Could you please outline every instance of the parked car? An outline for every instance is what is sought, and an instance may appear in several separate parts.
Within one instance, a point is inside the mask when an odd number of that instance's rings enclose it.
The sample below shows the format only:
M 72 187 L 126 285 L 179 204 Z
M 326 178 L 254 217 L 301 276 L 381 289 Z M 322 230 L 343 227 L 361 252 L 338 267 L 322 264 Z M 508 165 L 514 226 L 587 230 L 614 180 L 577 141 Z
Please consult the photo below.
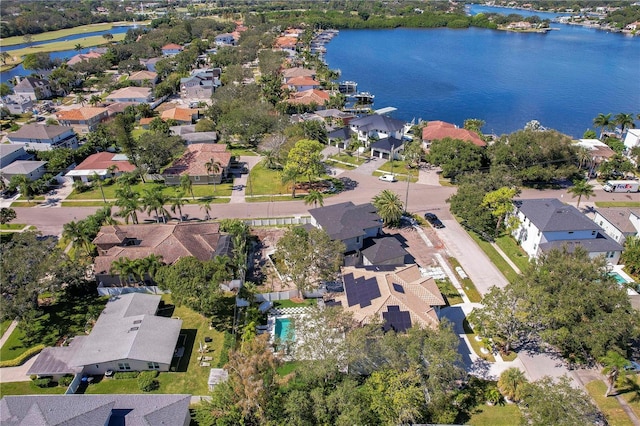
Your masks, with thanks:
M 393 174 L 384 174 L 386 175 L 381 175 L 379 178 L 379 180 L 390 182 L 396 182 L 396 178 L 395 177 Z
M 624 367 L 625 372 L 639 373 L 640 371 L 640 365 L 639 363 L 634 361 L 630 361 L 629 364 Z
M 424 216 L 425 218 L 433 228 L 440 229 L 445 227 L 444 225 L 436 215 L 432 213 L 427 212 Z

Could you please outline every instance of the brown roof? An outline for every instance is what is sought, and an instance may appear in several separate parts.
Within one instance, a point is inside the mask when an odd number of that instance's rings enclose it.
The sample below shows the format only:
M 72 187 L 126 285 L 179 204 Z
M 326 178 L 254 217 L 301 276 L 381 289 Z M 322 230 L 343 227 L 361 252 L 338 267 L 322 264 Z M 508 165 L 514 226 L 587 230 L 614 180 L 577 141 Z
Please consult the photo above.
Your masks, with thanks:
M 283 36 L 276 39 L 274 44 L 276 48 L 288 48 L 295 47 L 297 44 L 298 40 L 296 37 L 284 36 Z
M 133 73 L 129 76 L 127 80 L 142 81 L 146 80 L 153 81 L 156 79 L 158 74 L 155 72 L 144 70 Z
M 315 70 L 307 69 L 299 67 L 294 67 L 292 68 L 287 68 L 282 71 L 282 76 L 286 79 L 303 76 L 315 78 L 316 72 Z
M 170 43 L 170 44 L 165 45 L 160 49 L 163 50 L 175 50 L 177 49 L 182 50 L 184 49 L 183 46 L 174 43 Z
M 482 147 L 486 146 L 486 142 L 481 139 L 477 133 L 464 129 L 456 127 L 454 124 L 448 123 L 441 121 L 429 121 L 426 127 L 423 128 L 422 133 L 422 137 L 423 141 L 427 141 L 440 140 L 446 138 L 457 139 L 470 142 L 478 146 Z
M 172 108 L 167 110 L 166 110 L 161 113 L 161 117 L 163 120 L 172 119 L 179 121 L 188 122 L 190 123 L 195 115 L 196 117 L 198 113 L 198 109 L 180 108 Z
M 113 165 L 117 166 L 119 172 L 129 172 L 135 170 L 135 166 L 126 160 L 114 159 L 122 156 L 120 155 L 108 152 L 101 152 L 99 153 L 93 154 L 88 157 L 73 170 L 98 170 L 107 169 Z
M 165 170 L 165 174 L 172 174 L 196 176 L 201 176 L 208 175 L 206 164 L 211 160 L 218 162 L 222 168 L 228 168 L 231 158 L 231 153 L 227 151 L 227 144 L 207 144 L 201 143 L 189 145 L 186 149 L 185 152 L 180 158 L 175 161 L 171 167 Z
M 376 271 L 369 268 L 343 267 L 342 275 L 353 274 L 354 278 L 372 279 L 368 285 L 378 285 L 380 296 L 371 300 L 369 305 L 363 307 L 357 303 L 349 307 L 348 299 L 349 295 L 347 291 L 335 300 L 342 302 L 343 307 L 353 313 L 356 320 L 362 323 L 367 323 L 376 317 L 382 319 L 383 312 L 387 311 L 387 306 L 399 306 L 401 311 L 408 311 L 413 325 L 418 324 L 424 327 L 437 328 L 439 321 L 438 316 L 434 307 L 445 306 L 445 302 L 433 278 L 422 276 L 417 265 L 396 267 L 393 271 Z
M 319 82 L 308 76 L 298 76 L 290 78 L 287 82 L 287 85 L 294 86 L 319 86 L 320 84 Z
M 122 257 L 133 260 L 148 257 L 151 253 L 162 257 L 162 261 L 166 264 L 171 264 L 183 257 L 193 256 L 203 261 L 211 259 L 215 256 L 221 237 L 218 223 L 180 223 L 178 224 L 155 224 L 103 226 L 94 240 L 94 244 L 102 246 L 122 243 L 125 238 L 136 242 L 136 244 L 122 246 L 116 245 L 108 249 L 106 255 L 100 255 L 95 258 L 95 273 L 100 274 L 109 274 L 112 262 Z
M 101 114 L 107 112 L 107 108 L 97 107 L 82 107 L 80 108 L 67 110 L 56 113 L 57 118 L 60 120 L 74 120 L 78 121 L 83 120 L 88 120 Z
M 146 87 L 139 87 L 131 86 L 129 87 L 125 87 L 117 90 L 108 95 L 106 99 L 123 99 L 141 98 L 145 98 L 149 97 L 151 93 L 151 89 Z
M 330 100 L 330 96 L 328 92 L 316 89 L 310 89 L 303 91 L 294 93 L 290 95 L 288 102 L 292 104 L 298 104 L 309 105 L 313 103 L 320 105 L 324 105 L 324 103 Z

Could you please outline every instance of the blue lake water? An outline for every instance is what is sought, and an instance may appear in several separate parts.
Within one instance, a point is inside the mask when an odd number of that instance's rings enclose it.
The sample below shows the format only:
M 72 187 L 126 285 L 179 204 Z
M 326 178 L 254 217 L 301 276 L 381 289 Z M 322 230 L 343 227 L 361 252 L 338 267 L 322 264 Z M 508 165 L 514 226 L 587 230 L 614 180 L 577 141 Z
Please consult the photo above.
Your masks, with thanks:
M 8 46 L 0 46 L 0 51 L 9 51 L 23 48 L 31 46 L 36 46 L 52 42 L 59 41 L 64 41 L 75 40 L 87 37 L 96 36 L 100 36 L 104 34 L 109 33 L 113 35 L 118 34 L 126 33 L 131 28 L 137 27 L 137 25 L 124 25 L 122 26 L 113 26 L 110 30 L 96 31 L 90 32 L 65 36 L 50 40 L 42 41 L 35 41 L 31 43 L 25 43 Z
M 375 93 L 374 109 L 390 106 L 398 108 L 393 117 L 409 121 L 413 119 L 442 120 L 460 125 L 469 117 L 485 120 L 484 132 L 502 134 L 522 128 L 530 120 L 538 120 L 546 127 L 555 129 L 575 137 L 580 137 L 599 113 L 640 113 L 640 37 L 633 37 L 570 25 L 552 24 L 553 30 L 546 34 L 516 33 L 475 28 L 461 30 L 433 29 L 343 30 L 328 44 L 325 59 L 331 69 L 341 69 L 341 79 L 358 81 L 358 90 Z M 495 7 L 506 14 L 527 12 Z M 477 13 L 475 5 L 470 12 Z

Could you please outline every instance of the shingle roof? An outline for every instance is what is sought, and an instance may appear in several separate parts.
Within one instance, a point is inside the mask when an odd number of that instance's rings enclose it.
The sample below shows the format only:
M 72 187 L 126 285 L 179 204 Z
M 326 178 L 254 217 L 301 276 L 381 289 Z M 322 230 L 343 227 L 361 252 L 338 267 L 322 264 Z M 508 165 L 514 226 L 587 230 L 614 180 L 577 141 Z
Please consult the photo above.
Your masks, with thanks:
M 380 238 L 374 239 L 372 245 L 362 250 L 361 252 L 364 258 L 368 259 L 373 265 L 385 263 L 393 259 L 396 259 L 401 256 L 408 254 L 396 237 L 384 237 Z M 405 264 L 404 259 L 400 264 Z
M 518 200 L 514 202 L 516 206 L 537 228 L 543 232 L 573 231 L 590 230 L 601 230 L 601 228 L 574 207 L 563 203 L 559 200 L 554 198 L 546 199 L 534 199 Z
M 588 239 L 560 240 L 541 243 L 539 247 L 541 251 L 546 252 L 555 248 L 567 247 L 570 253 L 578 246 L 582 247 L 589 253 L 621 252 L 624 248 L 605 233 L 598 232 L 597 237 Z
M 48 163 L 45 161 L 36 161 L 22 160 L 18 160 L 5 167 L 0 170 L 3 173 L 7 174 L 14 175 L 18 174 L 25 175 L 29 174 L 37 170 Z
M 107 108 L 97 107 L 83 107 L 79 108 L 61 111 L 57 112 L 56 115 L 59 120 L 88 120 L 99 115 L 107 112 Z
M 0 157 L 4 157 L 9 155 L 17 151 L 24 150 L 23 145 L 7 144 L 0 144 Z
M 603 217 L 620 231 L 624 233 L 634 233 L 638 231 L 633 225 L 629 218 L 634 215 L 640 219 L 640 208 L 600 208 L 595 211 Z
M 405 122 L 382 115 L 373 114 L 351 120 L 349 124 L 361 131 L 366 131 L 366 132 L 374 130 L 389 133 L 403 130 Z
M 470 142 L 478 146 L 482 147 L 486 146 L 486 142 L 483 141 L 477 133 L 461 128 L 456 127 L 454 124 L 448 123 L 441 121 L 430 121 L 422 130 L 422 139 L 426 141 L 440 140 L 446 138 L 457 139 Z
M 373 149 L 391 152 L 392 148 L 395 151 L 404 145 L 403 141 L 393 137 L 387 137 L 389 138 L 384 138 L 372 143 L 369 147 Z
M 178 159 L 169 168 L 165 170 L 165 174 L 170 174 L 197 176 L 203 176 L 208 174 L 206 164 L 212 160 L 217 161 L 224 168 L 229 166 L 231 158 L 231 153 L 226 150 L 227 146 L 224 144 L 202 144 L 193 144 L 188 146 L 184 154 Z
M 55 125 L 37 124 L 31 123 L 33 124 L 26 124 L 16 131 L 8 134 L 8 138 L 24 138 L 46 140 L 52 139 L 62 134 L 67 133 L 70 131 L 69 127 Z
M 374 206 L 370 203 L 355 206 L 351 201 L 342 203 L 310 209 L 309 212 L 320 226 L 332 239 L 343 240 L 365 235 L 365 229 L 373 228 L 381 225 L 381 219 Z
M 69 426 L 108 425 L 125 424 L 129 426 L 173 425 L 183 425 L 189 416 L 190 395 L 146 395 L 142 394 L 126 395 L 117 394 L 89 395 L 39 395 L 5 396 L 0 402 L 0 421 L 1 425 L 42 426 L 64 425 Z
M 328 139 L 350 140 L 348 139 L 350 139 L 353 132 L 350 128 L 351 127 L 343 127 L 328 133 Z
M 145 70 L 141 70 L 132 74 L 128 77 L 128 80 L 137 81 L 142 81 L 146 80 L 153 81 L 157 78 L 158 74 L 155 72 Z
M 145 98 L 149 97 L 151 93 L 151 89 L 146 87 L 139 87 L 131 86 L 123 88 L 117 90 L 108 95 L 106 99 L 126 99 Z
M 75 374 L 81 372 L 82 366 L 74 366 L 70 364 L 71 359 L 75 356 L 78 350 L 83 347 L 86 336 L 76 336 L 68 346 L 52 347 L 47 347 L 42 350 L 27 372 L 26 375 L 38 375 L 43 376 L 63 374 Z

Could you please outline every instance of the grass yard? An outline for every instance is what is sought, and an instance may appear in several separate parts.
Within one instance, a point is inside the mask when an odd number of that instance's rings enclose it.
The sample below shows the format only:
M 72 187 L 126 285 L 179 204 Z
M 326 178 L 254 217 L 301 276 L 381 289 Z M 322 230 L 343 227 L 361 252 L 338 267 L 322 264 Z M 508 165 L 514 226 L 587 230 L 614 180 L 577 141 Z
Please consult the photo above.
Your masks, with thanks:
M 298 195 L 295 199 L 290 196 L 292 195 L 279 195 L 277 196 L 252 196 L 254 197 L 245 196 L 245 202 L 249 203 L 254 202 L 269 202 L 290 201 L 294 201 L 300 198 Z
M 224 196 L 230 196 L 232 191 L 232 183 L 215 184 L 215 191 L 213 185 L 192 185 L 193 193 L 196 198 Z M 80 193 L 75 190 L 67 197 L 67 200 L 102 200 L 101 188 L 97 187 L 90 190 Z M 106 200 L 116 200 L 115 192 L 118 187 L 117 183 L 109 185 L 103 185 L 103 189 Z M 158 184 L 146 183 L 140 183 L 131 186 L 131 190 L 137 192 L 142 196 L 143 188 L 150 188 Z M 177 186 L 167 186 L 161 185 L 163 188 L 162 192 L 166 196 L 173 197 L 180 188 Z M 186 194 L 184 198 L 194 202 L 190 193 Z
M 228 146 L 229 151 L 231 151 L 232 155 L 235 156 L 260 156 L 256 152 L 251 149 L 246 148 L 242 147 L 236 147 Z
M 336 162 L 347 163 L 355 167 L 364 164 L 366 158 L 350 155 L 345 153 L 341 153 L 328 157 L 328 160 L 332 160 Z
M 477 355 L 482 358 L 490 362 L 496 362 L 495 358 L 492 353 L 484 353 L 480 350 L 483 346 L 481 341 L 476 340 L 476 335 L 468 322 L 466 318 L 463 321 L 463 328 L 472 348 Z
M 471 280 L 472 279 L 466 278 L 459 280 L 467 296 L 471 302 L 476 303 L 481 303 L 482 297 Z M 457 267 L 461 266 L 457 259 L 450 257 L 448 260 L 454 270 Z
M 46 32 L 32 35 L 33 42 L 37 42 L 56 39 L 71 35 L 81 34 L 85 33 L 109 30 L 113 28 L 114 25 L 121 24 L 129 25 L 131 23 L 123 22 L 118 23 L 110 23 L 90 24 L 76 27 L 53 31 Z M 15 36 L 2 39 L 2 45 L 6 47 L 18 44 L 23 44 L 24 40 L 23 36 Z M 141 22 L 140 24 L 145 24 Z
M 596 207 L 624 207 L 635 208 L 640 207 L 640 202 L 626 201 L 596 201 L 595 203 Z
M 23 229 L 23 228 L 28 225 L 24 224 L 14 223 L 11 223 L 7 224 L 0 224 L 0 230 L 14 231 Z
M 518 245 L 514 238 L 509 235 L 503 235 L 495 240 L 496 243 L 511 260 L 521 271 L 525 271 L 530 265 L 529 258 L 527 254 Z
M 0 323 L 0 336 L 4 335 L 4 334 L 11 324 L 12 322 L 12 320 L 5 320 Z
M 449 306 L 456 305 L 464 302 L 459 292 L 448 279 L 443 280 L 436 280 L 437 285 L 441 293 L 445 298 L 446 301 Z
M 299 303 L 291 300 L 286 300 L 274 301 L 274 307 L 277 308 L 287 308 L 298 307 L 315 306 L 316 304 L 316 299 L 304 299 L 303 301 Z
M 586 386 L 587 391 L 600 410 L 605 416 L 610 426 L 622 426 L 633 425 L 633 423 L 624 411 L 622 407 L 614 397 L 605 397 L 606 385 L 602 380 L 596 380 L 588 383 Z
M 472 231 L 467 230 L 468 233 L 485 253 L 491 261 L 501 272 L 509 282 L 513 282 L 517 279 L 518 275 L 514 269 L 506 262 L 494 248 L 490 243 L 482 239 L 479 235 Z
M 56 387 L 42 388 L 38 387 L 31 381 L 26 381 L 22 382 L 13 382 L 3 383 L 0 387 L 0 398 L 9 395 L 23 395 L 46 394 L 62 394 L 66 391 L 67 387 L 55 386 Z
M 282 364 L 277 370 L 277 374 L 280 376 L 285 376 L 289 374 L 295 370 L 304 366 L 305 365 L 303 362 L 299 361 L 290 361 Z
M 514 404 L 509 404 L 489 406 L 485 404 L 481 406 L 476 407 L 471 416 L 467 424 L 475 426 L 510 426 L 520 424 L 522 416 L 518 406 Z
M 32 346 L 30 345 L 25 345 L 22 341 L 25 336 L 25 331 L 20 327 L 20 323 L 11 334 L 4 344 L 0 350 L 0 360 L 8 360 L 15 359 Z
M 283 184 L 281 179 L 282 171 L 268 169 L 264 166 L 264 162 L 260 162 L 251 169 L 245 193 L 247 196 L 266 195 L 280 194 L 281 195 L 291 194 L 291 184 Z

